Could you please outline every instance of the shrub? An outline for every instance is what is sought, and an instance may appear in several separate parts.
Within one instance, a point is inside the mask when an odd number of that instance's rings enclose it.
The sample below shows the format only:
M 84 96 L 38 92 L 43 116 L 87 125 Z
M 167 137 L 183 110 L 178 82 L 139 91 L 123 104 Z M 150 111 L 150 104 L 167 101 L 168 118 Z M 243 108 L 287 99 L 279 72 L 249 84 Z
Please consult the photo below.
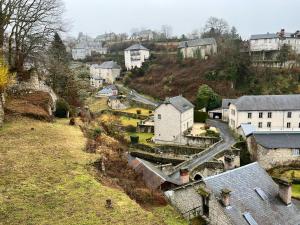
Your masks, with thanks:
M 59 118 L 66 118 L 68 113 L 70 110 L 70 105 L 63 99 L 58 99 L 56 103 L 56 107 L 55 116 Z
M 102 132 L 100 128 L 95 128 L 93 132 L 93 138 L 95 138 L 95 139 L 100 136 Z
M 139 142 L 139 136 L 130 136 L 131 144 L 138 144 Z
M 126 131 L 131 133 L 136 132 L 136 127 L 132 125 L 129 125 L 125 127 L 125 129 Z
M 206 112 L 194 111 L 194 121 L 197 123 L 205 123 L 208 118 L 208 114 Z
M 138 113 L 136 114 L 140 115 L 141 114 L 141 110 L 139 109 L 135 111 Z
M 206 132 L 206 136 L 213 137 L 220 137 L 220 134 L 215 132 L 216 131 L 208 130 Z

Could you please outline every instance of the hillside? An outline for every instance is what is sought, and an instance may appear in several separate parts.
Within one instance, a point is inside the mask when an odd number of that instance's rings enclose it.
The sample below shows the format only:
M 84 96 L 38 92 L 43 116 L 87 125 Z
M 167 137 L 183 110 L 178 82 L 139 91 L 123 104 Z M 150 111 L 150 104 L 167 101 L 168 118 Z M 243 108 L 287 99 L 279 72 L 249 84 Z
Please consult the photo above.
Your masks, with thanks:
M 130 78 L 125 80 L 126 84 L 130 87 L 142 93 L 158 98 L 162 99 L 168 96 L 172 96 L 182 94 L 193 102 L 196 96 L 197 91 L 200 85 L 207 84 L 213 88 L 221 97 L 234 98 L 246 94 L 277 94 L 300 93 L 300 69 L 289 69 L 249 67 L 249 74 L 240 74 L 240 80 L 237 80 L 234 89 L 231 85 L 231 82 L 226 79 L 226 69 L 217 64 L 217 59 L 215 58 L 205 61 L 201 61 L 194 59 L 190 59 L 179 63 L 174 56 L 168 56 L 156 56 L 156 59 L 151 61 L 149 66 L 144 75 L 131 75 Z
M 48 123 L 20 117 L 22 118 L 8 118 L 8 121 L 0 131 L 0 224 L 20 224 L 61 224 L 65 225 L 70 224 L 150 224 L 187 224 L 179 218 L 171 207 L 160 207 L 148 212 L 126 195 L 122 190 L 105 186 L 98 182 L 92 174 L 92 165 L 97 155 L 84 152 L 86 140 L 78 127 L 69 126 L 67 120 L 59 120 L 54 123 Z M 114 209 L 106 209 L 105 204 L 106 199 L 112 199 Z

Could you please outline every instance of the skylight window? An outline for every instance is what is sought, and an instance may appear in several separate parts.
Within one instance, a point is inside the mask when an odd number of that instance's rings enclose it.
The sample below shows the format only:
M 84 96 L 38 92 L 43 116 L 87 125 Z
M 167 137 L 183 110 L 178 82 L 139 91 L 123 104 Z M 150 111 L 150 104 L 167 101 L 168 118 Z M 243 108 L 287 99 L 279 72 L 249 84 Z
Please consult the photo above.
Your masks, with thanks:
M 261 199 L 265 201 L 266 199 L 267 201 L 267 196 L 264 191 L 260 188 L 255 188 L 255 192 L 259 195 Z
M 250 213 L 247 212 L 243 214 L 243 215 L 245 219 L 248 223 L 250 225 L 258 225 L 256 221 L 254 219 Z

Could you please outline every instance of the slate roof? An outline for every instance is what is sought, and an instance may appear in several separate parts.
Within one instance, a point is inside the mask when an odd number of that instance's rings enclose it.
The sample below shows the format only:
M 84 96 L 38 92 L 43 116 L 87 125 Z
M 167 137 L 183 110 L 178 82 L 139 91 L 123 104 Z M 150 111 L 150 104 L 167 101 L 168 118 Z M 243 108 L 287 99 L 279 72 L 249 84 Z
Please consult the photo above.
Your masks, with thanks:
M 220 108 L 225 109 L 229 109 L 229 103 L 234 103 L 238 100 L 236 99 L 223 99 L 222 102 L 222 107 Z
M 250 39 L 252 40 L 265 39 L 271 39 L 278 38 L 278 35 L 275 33 L 268 33 L 264 34 L 261 34 L 251 35 Z
M 201 39 L 198 39 L 186 41 L 180 42 L 180 43 L 178 47 L 178 48 L 193 47 L 200 46 L 211 45 L 215 45 L 217 44 L 215 39 L 213 38 L 205 38 Z
M 102 94 L 109 94 L 113 92 L 111 91 L 118 90 L 116 86 L 114 85 L 109 85 L 105 87 L 97 93 Z
M 243 132 L 246 137 L 248 136 L 254 132 L 255 132 L 256 128 L 251 124 L 246 123 L 248 124 L 246 124 L 244 123 L 242 124 L 237 128 L 241 128 Z
M 255 132 L 254 131 L 253 136 L 258 144 L 266 148 L 270 149 L 285 148 L 296 149 L 300 149 L 300 132 L 272 132 L 268 133 L 260 132 Z
M 152 163 L 145 160 L 139 158 L 135 158 L 131 157 L 130 160 L 129 165 L 131 165 L 134 170 L 138 173 L 143 171 L 143 177 L 146 184 L 152 188 L 156 189 L 157 188 L 164 182 L 168 182 L 172 183 L 176 185 L 180 185 L 180 183 L 170 178 L 159 169 L 153 164 Z
M 103 69 L 121 69 L 121 68 L 116 62 L 112 61 L 106 61 L 108 62 L 103 62 L 99 67 Z
M 142 50 L 150 50 L 148 49 L 142 45 L 140 44 L 135 44 L 131 46 L 124 50 L 127 51 Z
M 194 105 L 185 98 L 184 97 L 180 95 L 181 96 L 178 96 L 170 98 L 166 98 L 166 100 L 161 104 L 171 104 L 178 110 L 182 113 L 195 107 L 194 106 Z
M 257 224 L 262 225 L 295 225 L 300 224 L 300 210 L 299 201 L 293 200 L 292 205 L 287 206 L 278 198 L 278 186 L 266 172 L 257 162 L 246 166 L 217 175 L 212 177 L 204 178 L 204 182 L 208 188 L 212 191 L 215 197 L 220 198 L 221 190 L 225 188 L 231 190 L 230 203 L 230 207 L 226 208 L 222 206 L 225 213 L 235 225 L 249 225 L 242 214 L 248 212 L 253 217 Z M 256 188 L 260 188 L 265 194 L 267 198 L 264 200 L 259 196 L 255 190 Z
M 234 104 L 237 108 L 238 111 L 279 111 L 296 110 L 300 110 L 300 96 L 299 94 L 297 95 L 267 95 L 247 96 L 243 96 L 238 99 L 237 100 Z

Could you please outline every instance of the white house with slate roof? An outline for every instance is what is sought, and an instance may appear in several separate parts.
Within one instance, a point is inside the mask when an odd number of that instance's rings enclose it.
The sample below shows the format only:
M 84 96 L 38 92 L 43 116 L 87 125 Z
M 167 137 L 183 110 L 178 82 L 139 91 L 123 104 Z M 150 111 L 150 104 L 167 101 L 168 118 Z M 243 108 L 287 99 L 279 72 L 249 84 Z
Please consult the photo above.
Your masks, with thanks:
M 178 47 L 178 48 L 181 52 L 184 58 L 194 58 L 199 57 L 203 59 L 209 56 L 213 55 L 217 53 L 217 43 L 215 39 L 213 38 L 204 38 L 202 39 L 198 39 L 186 41 L 181 42 Z
M 190 219 L 200 215 L 208 219 L 209 224 L 216 225 L 296 225 L 300 224 L 300 201 L 291 198 L 292 187 L 290 183 L 282 180 L 278 180 L 274 181 L 262 167 L 257 162 L 220 174 L 205 178 L 201 181 L 196 182 L 165 192 L 165 194 L 169 201 L 185 218 Z
M 250 52 L 252 56 L 253 59 L 259 61 L 259 60 L 266 61 L 276 61 L 278 53 L 283 46 L 286 45 L 290 46 L 291 50 L 295 52 L 296 54 L 300 54 L 300 31 L 297 31 L 293 33 L 287 33 L 283 28 L 280 32 L 276 33 L 257 34 L 250 37 Z
M 168 98 L 161 104 L 156 108 L 154 115 L 154 127 L 155 125 L 154 134 L 154 142 L 162 144 L 186 144 L 184 140 L 184 132 L 193 127 L 194 123 L 194 105 L 188 101 L 188 100 L 181 96 L 176 97 Z
M 90 73 L 91 77 L 90 79 L 90 83 L 92 87 L 99 88 L 103 83 L 112 84 L 116 81 L 116 79 L 120 77 L 121 69 L 121 68 L 116 62 L 112 61 L 108 61 L 101 64 L 102 65 L 95 64 L 90 66 Z
M 241 124 L 252 124 L 256 131 L 300 131 L 300 95 L 259 95 L 257 96 L 243 96 L 237 99 L 236 102 L 230 104 L 229 109 L 229 127 L 236 131 Z
M 127 70 L 130 70 L 136 67 L 139 68 L 141 68 L 144 62 L 149 59 L 150 55 L 150 51 L 142 45 L 140 44 L 135 44 L 124 50 L 125 62 L 125 68 L 126 66 Z

